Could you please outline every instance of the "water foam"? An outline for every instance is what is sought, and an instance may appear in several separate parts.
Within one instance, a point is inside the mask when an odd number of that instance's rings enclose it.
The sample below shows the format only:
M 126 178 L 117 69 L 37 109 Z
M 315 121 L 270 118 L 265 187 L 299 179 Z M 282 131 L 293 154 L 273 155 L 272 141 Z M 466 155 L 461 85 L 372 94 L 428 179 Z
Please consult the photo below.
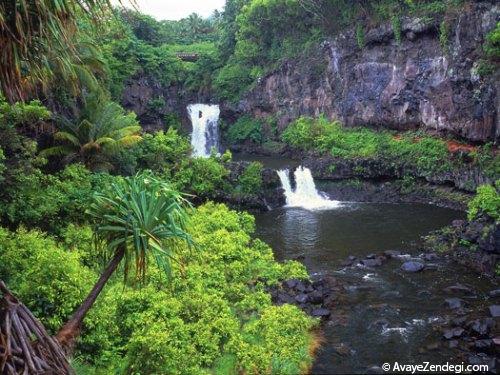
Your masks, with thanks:
M 283 189 L 285 190 L 286 201 L 287 207 L 298 207 L 310 210 L 320 210 L 338 208 L 341 204 L 341 202 L 329 199 L 317 190 L 310 169 L 300 166 L 294 172 L 295 181 L 296 185 L 295 189 L 292 188 L 291 183 L 289 170 L 287 169 L 277 171 L 279 177 L 281 181 Z
M 193 156 L 198 157 L 209 157 L 213 148 L 218 154 L 219 150 L 219 133 L 218 122 L 220 113 L 220 109 L 218 105 L 197 104 L 190 104 L 187 108 L 191 121 L 193 129 L 191 139 L 191 143 L 193 150 Z

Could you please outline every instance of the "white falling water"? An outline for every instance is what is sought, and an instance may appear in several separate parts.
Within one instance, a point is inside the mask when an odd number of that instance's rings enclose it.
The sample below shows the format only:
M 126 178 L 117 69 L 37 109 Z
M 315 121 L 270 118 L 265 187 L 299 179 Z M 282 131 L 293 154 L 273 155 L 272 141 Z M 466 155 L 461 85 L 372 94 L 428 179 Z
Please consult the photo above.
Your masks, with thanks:
M 311 210 L 330 209 L 338 207 L 342 204 L 338 201 L 330 200 L 321 195 L 316 188 L 310 169 L 299 166 L 294 173 L 296 186 L 294 190 L 292 188 L 288 169 L 277 171 L 282 184 L 282 186 L 285 191 L 286 201 L 288 207 L 299 207 Z
M 202 157 L 209 157 L 212 149 L 219 153 L 219 134 L 218 123 L 220 112 L 219 105 L 195 104 L 190 104 L 187 108 L 191 121 L 193 129 L 191 140 L 191 144 L 193 149 L 193 156 Z

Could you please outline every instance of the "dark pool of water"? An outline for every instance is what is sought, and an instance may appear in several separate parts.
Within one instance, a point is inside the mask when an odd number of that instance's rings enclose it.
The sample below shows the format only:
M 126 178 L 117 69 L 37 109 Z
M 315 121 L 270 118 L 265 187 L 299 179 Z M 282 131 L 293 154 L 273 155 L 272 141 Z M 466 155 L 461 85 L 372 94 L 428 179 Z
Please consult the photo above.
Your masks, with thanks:
M 312 271 L 330 270 L 335 268 L 350 255 L 361 256 L 386 250 L 404 249 L 413 242 L 429 232 L 449 224 L 455 219 L 464 217 L 460 212 L 428 205 L 416 204 L 367 204 L 347 203 L 341 207 L 333 210 L 311 211 L 295 208 L 284 208 L 271 211 L 257 216 L 258 235 L 272 246 L 278 259 L 289 259 L 301 254 L 305 255 L 305 264 Z
M 277 170 L 287 168 L 291 169 L 296 167 L 300 164 L 299 161 L 295 161 L 290 159 L 277 156 L 269 156 L 257 155 L 242 153 L 233 153 L 232 158 L 235 161 L 257 161 L 263 164 L 264 167 L 273 169 Z
M 400 269 L 403 259 L 390 260 L 381 267 L 372 269 L 356 267 L 342 269 L 341 264 L 350 254 L 359 257 L 388 250 L 400 250 L 414 257 L 419 253 L 418 243 L 421 236 L 463 217 L 463 213 L 457 211 L 419 204 L 347 204 L 342 208 L 325 211 L 308 211 L 301 209 L 284 208 L 257 215 L 257 236 L 272 246 L 278 259 L 284 260 L 303 255 L 305 264 L 311 273 L 328 273 L 342 279 L 350 286 L 343 302 L 338 305 L 336 322 L 330 322 L 324 329 L 325 341 L 318 353 L 313 370 L 313 374 L 364 373 L 372 366 L 380 366 L 386 362 L 417 364 L 427 360 L 437 364 L 446 362 L 461 363 L 458 354 L 444 345 L 435 324 L 449 313 L 443 305 L 444 299 L 451 297 L 443 289 L 458 282 L 472 287 L 475 291 L 474 301 L 476 305 L 487 302 L 486 293 L 494 287 L 489 282 L 446 260 L 436 261 L 436 269 L 414 274 L 403 273 Z

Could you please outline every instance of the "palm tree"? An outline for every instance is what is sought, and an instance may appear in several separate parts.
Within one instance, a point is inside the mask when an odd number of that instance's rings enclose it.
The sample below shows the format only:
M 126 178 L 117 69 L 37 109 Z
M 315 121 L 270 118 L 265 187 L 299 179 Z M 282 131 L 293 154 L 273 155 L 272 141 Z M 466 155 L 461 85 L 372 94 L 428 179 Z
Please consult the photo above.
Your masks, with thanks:
M 76 61 L 76 69 L 79 58 L 74 44 L 77 28 L 77 20 L 83 16 L 88 16 L 94 21 L 99 21 L 107 17 L 112 6 L 111 1 L 107 0 L 2 0 L 0 4 L 0 65 L 0 87 L 4 94 L 10 102 L 25 98 L 27 93 L 31 91 L 34 86 L 46 83 L 53 73 L 54 61 L 57 61 L 58 68 L 67 72 L 71 75 L 78 74 L 72 67 L 72 63 Z M 59 54 L 55 60 L 50 61 L 47 57 L 51 50 L 57 50 Z
M 153 177 L 150 173 L 144 173 L 131 177 L 127 177 L 112 185 L 109 191 L 96 194 L 94 202 L 90 207 L 88 212 L 96 222 L 95 229 L 96 240 L 107 242 L 107 253 L 110 260 L 97 282 L 87 297 L 73 315 L 60 330 L 56 337 L 62 346 L 67 349 L 71 347 L 80 330 L 82 321 L 109 279 L 122 262 L 125 280 L 132 268 L 135 272 L 135 278 L 140 281 L 144 280 L 149 265 L 152 260 L 170 276 L 171 266 L 170 261 L 173 257 L 173 250 L 180 239 L 192 245 L 192 238 L 186 231 L 187 210 L 190 206 L 180 193 L 172 189 L 170 185 Z
M 121 105 L 94 95 L 87 98 L 83 109 L 75 122 L 64 117 L 60 117 L 60 130 L 53 135 L 59 145 L 41 151 L 41 156 L 64 156 L 65 163 L 76 161 L 82 162 L 91 170 L 112 168 L 106 158 L 121 150 L 134 144 L 142 139 L 139 133 L 141 128 L 133 112 L 126 113 Z

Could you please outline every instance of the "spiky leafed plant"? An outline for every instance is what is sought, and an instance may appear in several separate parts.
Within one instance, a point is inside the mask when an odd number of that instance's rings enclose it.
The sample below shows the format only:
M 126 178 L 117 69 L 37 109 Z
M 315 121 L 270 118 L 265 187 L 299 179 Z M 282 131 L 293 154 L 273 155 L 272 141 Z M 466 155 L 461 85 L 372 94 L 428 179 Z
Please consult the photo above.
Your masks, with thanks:
M 181 194 L 171 188 L 169 184 L 155 178 L 149 173 L 142 173 L 132 177 L 127 177 L 112 185 L 109 191 L 96 194 L 95 198 L 88 211 L 95 223 L 95 230 L 96 240 L 107 242 L 107 253 L 110 260 L 94 287 L 84 301 L 65 325 L 61 328 L 56 337 L 63 347 L 70 348 L 80 329 L 81 324 L 86 314 L 92 306 L 108 280 L 122 262 L 125 279 L 129 276 L 131 270 L 135 271 L 135 277 L 140 281 L 144 280 L 150 263 L 154 262 L 169 275 L 171 274 L 171 261 L 174 256 L 175 245 L 180 241 L 184 241 L 191 245 L 193 240 L 186 230 L 187 210 L 190 206 Z
M 77 74 L 71 66 L 70 62 L 78 57 L 74 47 L 75 35 L 77 28 L 77 19 L 83 16 L 89 17 L 94 21 L 99 21 L 108 15 L 111 8 L 111 0 L 1 0 L 0 5 L 0 77 L 1 88 L 7 98 L 11 102 L 25 98 L 27 93 L 35 86 L 45 84 L 50 77 L 56 64 L 60 70 L 70 70 L 70 74 Z M 59 54 L 56 60 L 48 60 L 48 55 L 51 50 L 57 50 Z
M 41 152 L 41 156 L 63 156 L 66 163 L 76 161 L 82 162 L 91 170 L 112 168 L 108 161 L 109 156 L 141 140 L 140 132 L 141 128 L 134 113 L 128 113 L 118 104 L 96 95 L 87 98 L 87 99 L 76 121 L 61 117 L 59 121 L 59 130 L 53 135 L 58 145 L 46 149 Z

